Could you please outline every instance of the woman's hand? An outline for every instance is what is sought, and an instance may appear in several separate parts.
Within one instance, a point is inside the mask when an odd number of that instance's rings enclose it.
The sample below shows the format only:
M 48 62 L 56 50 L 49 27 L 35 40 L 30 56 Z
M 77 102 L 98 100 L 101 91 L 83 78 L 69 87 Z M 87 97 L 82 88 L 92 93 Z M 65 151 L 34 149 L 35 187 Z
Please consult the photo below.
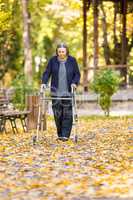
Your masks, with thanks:
M 71 84 L 71 88 L 72 86 L 75 90 L 77 87 L 77 85 L 75 84 Z

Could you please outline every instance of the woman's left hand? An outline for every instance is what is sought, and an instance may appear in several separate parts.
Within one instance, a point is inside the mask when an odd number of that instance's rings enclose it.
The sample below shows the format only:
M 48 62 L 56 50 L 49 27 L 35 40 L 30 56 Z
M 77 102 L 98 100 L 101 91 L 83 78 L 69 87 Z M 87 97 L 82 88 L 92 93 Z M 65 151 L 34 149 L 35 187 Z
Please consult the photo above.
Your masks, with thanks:
M 77 87 L 77 85 L 75 84 L 71 84 L 71 88 L 72 86 L 75 90 Z

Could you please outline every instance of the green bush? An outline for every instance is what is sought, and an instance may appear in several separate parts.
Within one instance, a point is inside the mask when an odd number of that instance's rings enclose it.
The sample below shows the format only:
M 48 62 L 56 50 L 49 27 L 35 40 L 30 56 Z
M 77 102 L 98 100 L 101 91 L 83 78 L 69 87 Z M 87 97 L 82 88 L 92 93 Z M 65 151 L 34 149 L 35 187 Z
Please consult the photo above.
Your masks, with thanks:
M 24 109 L 26 105 L 25 106 L 26 98 L 25 100 L 26 96 L 26 95 L 30 95 L 36 92 L 37 92 L 37 91 L 34 86 L 35 85 L 30 85 L 30 86 L 27 84 L 26 79 L 24 75 L 25 74 L 18 74 L 16 78 L 13 80 L 12 85 L 14 90 L 13 99 L 13 103 L 15 107 L 21 110 L 23 110 Z
M 112 95 L 118 90 L 120 82 L 121 82 L 121 78 L 120 77 L 114 70 L 110 69 L 106 69 L 99 71 L 94 77 L 94 79 L 91 85 L 91 89 L 96 93 L 99 94 L 98 102 L 103 110 L 106 116 L 109 116 L 110 109 L 111 103 L 112 102 L 111 99 Z

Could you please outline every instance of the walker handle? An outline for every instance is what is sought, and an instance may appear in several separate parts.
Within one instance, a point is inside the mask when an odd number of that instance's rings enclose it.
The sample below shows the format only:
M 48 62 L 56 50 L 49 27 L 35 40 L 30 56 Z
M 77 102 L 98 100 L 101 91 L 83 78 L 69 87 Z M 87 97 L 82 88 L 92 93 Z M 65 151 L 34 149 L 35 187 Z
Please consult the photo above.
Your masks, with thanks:
M 71 85 L 71 90 L 73 95 L 76 90 L 75 86 Z
M 40 93 L 42 93 L 46 91 L 47 89 L 51 89 L 50 88 L 47 84 L 41 84 L 40 89 Z

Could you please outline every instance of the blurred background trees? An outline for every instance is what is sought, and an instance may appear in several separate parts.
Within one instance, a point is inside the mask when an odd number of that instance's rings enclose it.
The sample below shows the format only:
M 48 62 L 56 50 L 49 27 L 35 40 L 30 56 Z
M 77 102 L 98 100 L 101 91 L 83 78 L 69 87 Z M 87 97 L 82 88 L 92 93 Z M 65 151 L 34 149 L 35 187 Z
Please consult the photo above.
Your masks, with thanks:
M 1 83 L 2 85 L 6 85 L 6 81 L 8 80 L 4 79 L 8 76 L 7 73 L 11 74 L 10 75 L 9 79 L 11 80 L 16 73 L 17 71 L 17 74 L 20 69 L 20 65 L 22 65 L 22 61 L 21 57 L 22 53 L 22 46 L 21 37 L 22 33 L 20 29 L 19 25 L 21 21 L 20 14 L 20 6 L 17 1 L 5 0 L 7 1 L 0 1 L 0 77 Z
M 125 4 L 122 3 L 125 1 L 119 1 L 81 0 L 44 0 L 0 0 L 0 81 L 1 87 L 10 87 L 12 80 L 16 77 L 18 73 L 24 73 L 27 78 L 28 84 L 32 84 L 33 80 L 38 86 L 40 83 L 41 75 L 47 63 L 47 61 L 55 52 L 56 45 L 60 42 L 64 42 L 69 46 L 71 55 L 75 56 L 77 58 L 80 68 L 82 77 L 81 82 L 81 86 L 86 92 L 88 89 L 88 85 L 96 71 L 105 67 L 115 66 L 119 70 L 121 75 L 125 75 L 128 69 L 124 66 L 130 66 L 129 74 L 132 78 L 133 54 L 133 4 L 130 0 Z

